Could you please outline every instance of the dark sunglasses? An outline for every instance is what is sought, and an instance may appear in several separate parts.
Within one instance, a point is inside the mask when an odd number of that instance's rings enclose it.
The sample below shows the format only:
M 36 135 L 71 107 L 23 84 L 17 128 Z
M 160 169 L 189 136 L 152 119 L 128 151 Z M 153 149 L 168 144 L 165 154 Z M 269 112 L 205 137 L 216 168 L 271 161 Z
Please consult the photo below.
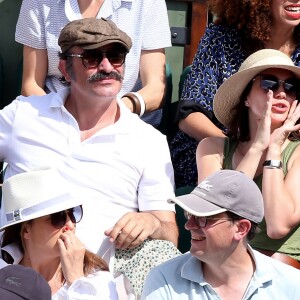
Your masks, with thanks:
M 51 214 L 50 217 L 51 223 L 53 227 L 59 229 L 63 227 L 66 223 L 67 221 L 67 217 L 68 215 L 73 224 L 80 222 L 82 218 L 83 214 L 82 206 L 81 205 L 67 210 Z
M 184 211 L 184 214 L 187 220 L 193 218 L 196 225 L 201 228 L 205 228 L 207 225 L 208 220 L 221 220 L 232 221 L 232 219 L 230 218 L 222 218 L 204 217 L 200 217 L 193 215 L 186 211 Z
M 89 50 L 84 52 L 81 54 L 67 54 L 66 57 L 72 57 L 81 58 L 82 60 L 82 64 L 88 69 L 95 68 L 99 66 L 105 56 L 108 60 L 109 60 L 110 64 L 116 67 L 118 67 L 124 64 L 126 56 L 127 53 L 123 51 L 119 50 L 112 49 L 105 52 L 103 51 L 93 51 Z
M 295 96 L 298 94 L 300 81 L 296 78 L 290 78 L 285 80 L 281 80 L 276 77 L 277 76 L 271 75 L 259 75 L 252 80 L 254 81 L 258 78 L 260 78 L 260 87 L 264 90 L 266 91 L 271 90 L 274 92 L 276 92 L 282 84 L 284 90 L 287 95 L 291 96 Z

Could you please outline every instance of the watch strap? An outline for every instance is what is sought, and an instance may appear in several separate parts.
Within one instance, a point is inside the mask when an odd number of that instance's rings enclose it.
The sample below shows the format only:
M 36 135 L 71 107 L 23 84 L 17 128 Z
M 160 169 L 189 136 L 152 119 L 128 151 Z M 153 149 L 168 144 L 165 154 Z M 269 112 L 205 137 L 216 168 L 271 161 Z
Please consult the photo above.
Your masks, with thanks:
M 280 169 L 282 168 L 282 164 L 281 160 L 266 160 L 263 164 L 264 167 L 274 169 Z

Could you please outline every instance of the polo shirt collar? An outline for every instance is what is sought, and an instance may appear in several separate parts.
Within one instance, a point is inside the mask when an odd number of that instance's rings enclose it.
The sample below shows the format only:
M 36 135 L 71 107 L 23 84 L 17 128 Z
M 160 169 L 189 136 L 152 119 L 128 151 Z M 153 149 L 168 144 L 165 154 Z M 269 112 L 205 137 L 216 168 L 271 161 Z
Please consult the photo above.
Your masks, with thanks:
M 126 134 L 136 127 L 136 122 L 134 122 L 133 118 L 138 117 L 133 114 L 130 111 L 119 97 L 117 97 L 117 103 L 120 109 L 120 116 L 119 120 L 115 123 L 113 127 L 113 131 L 118 133 L 121 134 Z M 47 96 L 51 97 L 50 106 L 52 108 L 60 108 L 64 110 L 66 110 L 64 106 L 64 104 L 71 90 L 67 87 L 60 90 L 52 95 L 50 95 L 54 93 L 51 93 L 45 96 L 46 98 Z M 108 126 L 100 130 L 102 134 L 106 133 L 110 133 L 112 130 L 112 126 Z
M 255 265 L 256 268 L 254 273 L 253 276 L 256 281 L 262 285 L 263 284 L 267 282 L 272 280 L 274 272 L 273 273 L 274 266 L 270 263 L 269 259 L 266 259 L 266 256 L 248 246 L 248 251 L 252 257 L 254 261 Z
M 190 256 L 188 260 L 183 264 L 181 271 L 181 277 L 190 281 L 195 282 L 201 284 L 206 283 L 204 278 L 203 275 L 202 266 L 202 262 L 198 259 L 190 254 Z
M 50 97 L 51 97 L 50 106 L 51 108 L 60 107 L 64 106 L 64 104 L 70 92 L 70 88 L 68 87 L 64 87 L 66 88 L 61 89 L 57 92 L 55 92 L 46 95 Z M 53 96 L 53 93 L 56 94 Z
M 248 245 L 248 251 L 254 261 L 256 269 L 253 275 L 253 279 L 251 279 L 255 282 L 252 287 L 255 289 L 272 280 L 274 272 L 271 270 L 274 268 L 272 264 L 267 260 L 266 260 L 265 256 L 258 252 L 254 250 Z M 202 263 L 200 260 L 190 254 L 190 256 L 187 261 L 183 265 L 181 271 L 181 277 L 190 281 L 198 283 L 201 285 L 206 285 L 208 284 L 203 276 Z M 250 290 L 247 292 L 251 292 Z

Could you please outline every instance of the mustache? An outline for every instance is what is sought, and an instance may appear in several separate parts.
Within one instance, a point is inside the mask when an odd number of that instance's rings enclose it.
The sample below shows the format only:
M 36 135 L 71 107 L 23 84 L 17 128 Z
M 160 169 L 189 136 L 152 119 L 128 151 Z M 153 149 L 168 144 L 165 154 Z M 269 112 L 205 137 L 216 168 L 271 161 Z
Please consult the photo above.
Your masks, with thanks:
M 122 81 L 124 78 L 121 74 L 115 71 L 111 71 L 110 73 L 102 72 L 98 72 L 93 74 L 88 77 L 87 82 L 91 83 L 92 82 L 102 79 L 109 79 L 113 78 L 119 81 Z

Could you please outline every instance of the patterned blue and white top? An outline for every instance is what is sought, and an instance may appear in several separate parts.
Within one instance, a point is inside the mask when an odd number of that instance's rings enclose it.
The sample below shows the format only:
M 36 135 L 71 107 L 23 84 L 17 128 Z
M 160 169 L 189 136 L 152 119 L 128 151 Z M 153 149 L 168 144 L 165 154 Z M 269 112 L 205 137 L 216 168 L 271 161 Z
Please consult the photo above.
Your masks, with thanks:
M 237 72 L 241 64 L 246 59 L 246 53 L 242 50 L 241 37 L 236 29 L 211 23 L 208 26 L 205 33 L 201 39 L 191 69 L 185 81 L 177 113 L 176 121 L 186 118 L 190 113 L 197 112 L 202 112 L 214 122 L 219 128 L 224 129 L 222 125 L 218 122 L 213 113 L 213 99 L 216 91 L 223 82 L 234 73 Z M 191 185 L 193 186 L 197 184 L 197 171 L 195 153 L 198 142 L 179 130 L 170 144 L 172 160 L 174 166 L 176 187 Z M 300 44 L 295 50 L 291 57 L 295 64 L 300 67 Z

